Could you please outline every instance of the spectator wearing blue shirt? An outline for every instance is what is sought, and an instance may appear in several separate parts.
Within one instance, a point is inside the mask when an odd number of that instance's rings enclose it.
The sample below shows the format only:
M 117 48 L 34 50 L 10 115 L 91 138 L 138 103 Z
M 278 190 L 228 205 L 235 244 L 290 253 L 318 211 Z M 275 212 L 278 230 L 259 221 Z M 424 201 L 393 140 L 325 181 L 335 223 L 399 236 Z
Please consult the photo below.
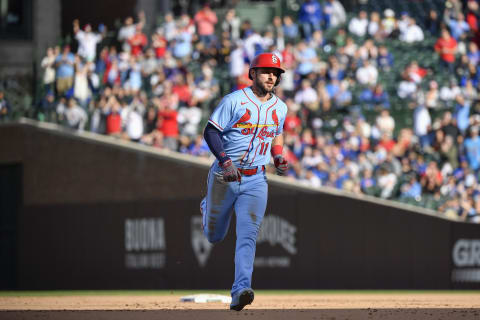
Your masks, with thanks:
M 6 98 L 5 99 L 5 94 L 3 90 L 0 89 L 0 121 L 8 119 L 11 108 L 10 104 Z
M 282 27 L 285 39 L 288 42 L 295 42 L 298 37 L 298 25 L 293 21 L 292 17 L 287 15 L 283 19 L 283 25 Z
M 380 46 L 377 58 L 377 62 L 378 68 L 385 72 L 390 71 L 390 70 L 393 65 L 394 61 L 393 56 L 388 50 L 385 46 Z
M 480 61 L 480 52 L 476 43 L 472 41 L 470 43 L 469 41 L 468 51 L 467 55 L 469 62 L 475 65 L 478 65 Z
M 317 59 L 317 55 L 314 49 L 310 47 L 303 41 L 298 44 L 297 49 L 296 58 L 298 62 L 297 71 L 298 75 L 299 74 L 303 77 L 305 77 L 313 71 L 314 67 L 314 63 Z
M 75 72 L 74 68 L 75 58 L 74 54 L 70 52 L 70 47 L 71 46 L 67 45 L 63 47 L 63 52 L 57 56 L 55 60 L 56 74 L 56 79 L 57 83 L 56 87 L 58 96 L 64 95 L 72 86 Z
M 390 107 L 390 103 L 388 93 L 384 90 L 382 85 L 381 84 L 377 84 L 373 89 L 372 101 L 375 107 L 381 107 L 382 109 L 386 108 L 389 109 Z
M 470 136 L 464 142 L 467 160 L 470 167 L 476 172 L 478 172 L 480 168 L 480 139 L 478 135 L 479 127 L 471 127 L 470 132 Z
M 465 135 L 467 129 L 469 125 L 469 121 L 470 111 L 471 108 L 470 103 L 466 102 L 463 96 L 461 95 L 457 95 L 456 100 L 457 103 L 455 107 L 455 117 L 457 124 L 457 126 L 462 135 Z
M 464 35 L 470 30 L 470 28 L 468 24 L 465 20 L 463 13 L 459 13 L 456 19 L 450 18 L 451 19 L 446 18 L 446 22 L 449 27 L 450 28 L 452 37 L 456 39 L 455 40 L 459 41 L 462 37 Z
M 367 169 L 363 171 L 363 176 L 360 183 L 361 189 L 363 192 L 367 194 L 371 194 L 376 186 L 376 181 L 374 177 L 373 176 L 373 172 L 371 169 Z
M 403 185 L 402 184 L 400 198 L 406 199 L 409 198 L 418 199 L 421 197 L 422 193 L 422 187 L 420 183 L 413 174 L 412 176 L 408 182 Z
M 309 41 L 313 32 L 317 30 L 321 30 L 321 26 L 324 19 L 321 6 L 317 0 L 306 0 L 301 6 L 299 14 L 299 20 L 301 24 L 304 36 L 307 41 Z

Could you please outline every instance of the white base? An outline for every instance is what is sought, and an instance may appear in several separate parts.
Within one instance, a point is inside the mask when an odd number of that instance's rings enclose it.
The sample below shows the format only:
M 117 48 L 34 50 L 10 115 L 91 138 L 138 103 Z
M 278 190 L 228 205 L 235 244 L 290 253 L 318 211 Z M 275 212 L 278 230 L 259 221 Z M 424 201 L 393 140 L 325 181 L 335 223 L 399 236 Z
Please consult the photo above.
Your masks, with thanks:
M 231 297 L 229 296 L 213 294 L 196 294 L 194 295 L 184 296 L 179 300 L 182 302 L 207 303 L 212 302 L 231 303 Z

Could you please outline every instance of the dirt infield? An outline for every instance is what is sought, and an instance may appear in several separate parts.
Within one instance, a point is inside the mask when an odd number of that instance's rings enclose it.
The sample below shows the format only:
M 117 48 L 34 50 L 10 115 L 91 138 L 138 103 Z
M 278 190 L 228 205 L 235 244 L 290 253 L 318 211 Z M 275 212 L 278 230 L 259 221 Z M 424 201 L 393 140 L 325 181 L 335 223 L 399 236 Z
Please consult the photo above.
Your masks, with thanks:
M 56 320 L 97 319 L 114 320 L 133 319 L 137 320 L 202 319 L 214 320 L 221 319 L 324 319 L 332 320 L 370 319 L 446 319 L 480 319 L 480 293 L 451 293 L 353 294 L 267 294 L 257 293 L 254 303 L 240 312 L 228 311 L 228 305 L 220 303 L 207 303 L 201 304 L 180 302 L 181 295 L 175 294 L 168 295 L 100 296 L 0 296 L 0 319 L 52 319 Z

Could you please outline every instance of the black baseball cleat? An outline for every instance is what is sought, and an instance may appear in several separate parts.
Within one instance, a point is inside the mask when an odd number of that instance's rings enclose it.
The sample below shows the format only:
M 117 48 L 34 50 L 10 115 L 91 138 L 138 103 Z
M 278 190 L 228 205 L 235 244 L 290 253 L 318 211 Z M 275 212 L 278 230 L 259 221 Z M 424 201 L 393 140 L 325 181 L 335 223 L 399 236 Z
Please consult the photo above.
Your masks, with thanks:
M 231 310 L 240 311 L 247 305 L 251 304 L 253 302 L 254 298 L 254 292 L 252 289 L 248 288 L 244 289 L 237 294 L 232 297 L 232 301 L 230 307 Z

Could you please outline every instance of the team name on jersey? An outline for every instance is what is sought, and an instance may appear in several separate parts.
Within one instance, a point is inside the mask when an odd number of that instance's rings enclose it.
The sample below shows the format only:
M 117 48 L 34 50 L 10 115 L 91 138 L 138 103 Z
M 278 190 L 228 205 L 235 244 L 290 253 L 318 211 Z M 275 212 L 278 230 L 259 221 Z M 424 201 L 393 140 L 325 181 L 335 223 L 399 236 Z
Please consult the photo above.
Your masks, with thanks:
M 257 137 L 261 139 L 262 140 L 265 138 L 274 138 L 275 136 L 275 130 L 269 132 L 267 127 L 274 126 L 276 126 L 272 124 L 268 124 L 270 125 L 264 124 L 266 125 L 252 125 L 248 127 L 246 127 L 241 130 L 241 134 L 246 135 L 256 134 L 255 133 L 257 127 L 261 127 L 260 131 L 258 133 Z
M 233 125 L 233 128 L 241 128 L 241 135 L 251 135 L 256 134 L 257 128 L 261 128 L 257 136 L 260 140 L 264 140 L 264 138 L 274 138 L 275 136 L 276 129 L 272 131 L 268 131 L 268 127 L 278 127 L 279 123 L 278 122 L 278 118 L 276 114 L 276 110 L 273 110 L 272 115 L 272 119 L 274 122 L 274 124 L 253 124 L 247 121 L 251 119 L 251 111 L 247 108 L 244 115 Z

